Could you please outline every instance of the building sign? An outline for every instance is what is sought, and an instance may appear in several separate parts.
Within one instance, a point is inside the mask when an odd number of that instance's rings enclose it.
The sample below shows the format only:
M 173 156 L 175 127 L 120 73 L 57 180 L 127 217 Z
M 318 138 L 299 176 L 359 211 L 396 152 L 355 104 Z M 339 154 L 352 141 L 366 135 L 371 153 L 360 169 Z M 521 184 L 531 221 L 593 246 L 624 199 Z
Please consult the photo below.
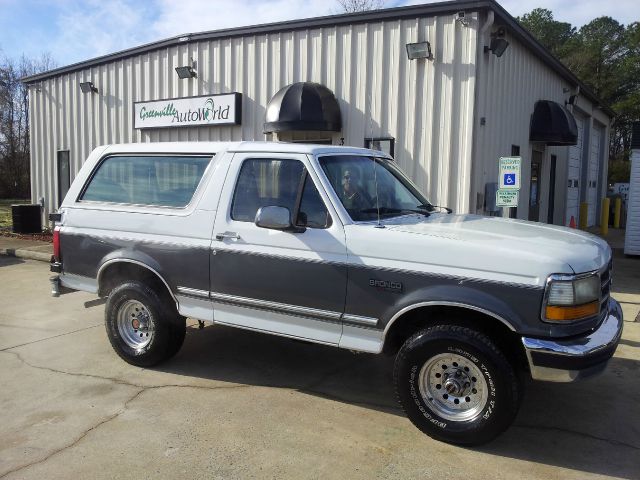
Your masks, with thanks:
M 134 125 L 136 129 L 153 128 L 180 127 L 218 125 L 239 125 L 241 121 L 241 93 L 232 93 L 231 94 L 211 95 L 134 103 Z
M 499 162 L 499 189 L 508 189 L 519 190 L 521 182 L 521 157 L 500 157 Z
M 517 207 L 519 198 L 519 190 L 505 190 L 501 189 L 496 191 L 496 206 L 501 207 Z

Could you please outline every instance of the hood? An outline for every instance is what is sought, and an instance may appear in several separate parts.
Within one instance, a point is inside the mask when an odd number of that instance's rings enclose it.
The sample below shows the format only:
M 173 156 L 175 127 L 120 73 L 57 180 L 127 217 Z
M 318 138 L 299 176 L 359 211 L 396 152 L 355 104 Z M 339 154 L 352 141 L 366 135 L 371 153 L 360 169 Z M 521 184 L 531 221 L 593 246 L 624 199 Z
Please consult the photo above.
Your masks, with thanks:
M 542 285 L 550 273 L 579 273 L 596 270 L 605 265 L 611 259 L 611 249 L 605 241 L 593 235 L 574 229 L 518 220 L 472 215 L 450 215 L 435 213 L 427 217 L 423 215 L 410 215 L 382 221 L 385 228 L 375 228 L 375 224 L 357 224 L 352 227 L 369 230 L 368 237 L 375 236 L 381 245 L 386 245 L 385 251 L 377 252 L 381 257 L 401 261 L 405 259 L 412 263 L 422 264 L 424 268 L 436 272 L 441 268 L 463 277 L 475 277 Z M 357 237 L 361 237 L 353 228 L 349 228 Z M 348 234 L 348 242 L 351 251 L 352 243 Z M 378 247 L 369 247 L 370 252 Z M 383 240 L 386 236 L 391 244 Z M 379 231 L 372 234 L 371 229 Z

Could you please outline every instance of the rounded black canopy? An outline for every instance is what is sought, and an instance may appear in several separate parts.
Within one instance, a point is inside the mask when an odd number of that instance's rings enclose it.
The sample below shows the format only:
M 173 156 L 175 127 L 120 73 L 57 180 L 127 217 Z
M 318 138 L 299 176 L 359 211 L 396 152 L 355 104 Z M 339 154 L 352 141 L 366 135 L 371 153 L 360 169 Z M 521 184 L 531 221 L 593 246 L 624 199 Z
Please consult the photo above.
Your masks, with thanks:
M 342 131 L 341 115 L 338 103 L 332 91 L 320 84 L 311 82 L 298 82 L 284 87 L 275 94 L 269 103 L 267 109 L 264 127 L 264 133 L 288 131 Z
M 576 122 L 574 116 L 566 108 L 555 102 L 548 100 L 543 100 L 536 102 L 530 125 L 530 141 L 535 142 L 541 142 L 551 146 L 557 146 L 576 145 L 578 135 Z

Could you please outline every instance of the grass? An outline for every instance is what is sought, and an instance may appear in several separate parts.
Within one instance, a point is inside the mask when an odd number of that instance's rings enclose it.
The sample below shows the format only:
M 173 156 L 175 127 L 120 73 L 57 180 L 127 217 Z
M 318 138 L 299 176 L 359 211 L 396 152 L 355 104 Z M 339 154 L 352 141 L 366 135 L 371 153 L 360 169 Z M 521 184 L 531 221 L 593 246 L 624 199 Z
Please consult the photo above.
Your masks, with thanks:
M 11 205 L 16 204 L 22 204 L 31 202 L 29 199 L 0 199 L 0 229 L 7 229 L 11 230 L 12 226 L 12 218 Z

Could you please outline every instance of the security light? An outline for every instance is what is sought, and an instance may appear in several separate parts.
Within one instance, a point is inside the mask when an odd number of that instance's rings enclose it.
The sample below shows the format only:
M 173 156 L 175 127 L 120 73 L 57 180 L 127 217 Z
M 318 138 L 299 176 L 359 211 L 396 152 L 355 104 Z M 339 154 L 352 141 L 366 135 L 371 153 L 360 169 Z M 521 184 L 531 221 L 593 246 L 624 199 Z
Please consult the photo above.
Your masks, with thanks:
M 502 38 L 493 38 L 490 43 L 490 47 L 489 48 L 493 54 L 497 56 L 497 57 L 501 57 L 506 50 L 509 45 L 509 43 L 506 39 Z
M 81 82 L 79 85 L 82 92 L 83 93 L 98 93 L 98 89 L 96 88 L 92 82 Z
M 182 79 L 194 78 L 198 76 L 195 70 L 192 66 L 180 66 L 175 68 L 175 70 L 179 78 Z
M 430 43 L 427 41 L 422 42 L 406 44 L 408 59 L 411 60 L 424 58 L 427 59 L 431 59 L 432 55 Z
M 499 29 L 491 34 L 490 46 L 484 46 L 484 52 L 486 53 L 491 52 L 498 57 L 501 57 L 504 53 L 509 45 L 509 42 L 504 38 L 506 33 L 504 28 L 500 27 Z

